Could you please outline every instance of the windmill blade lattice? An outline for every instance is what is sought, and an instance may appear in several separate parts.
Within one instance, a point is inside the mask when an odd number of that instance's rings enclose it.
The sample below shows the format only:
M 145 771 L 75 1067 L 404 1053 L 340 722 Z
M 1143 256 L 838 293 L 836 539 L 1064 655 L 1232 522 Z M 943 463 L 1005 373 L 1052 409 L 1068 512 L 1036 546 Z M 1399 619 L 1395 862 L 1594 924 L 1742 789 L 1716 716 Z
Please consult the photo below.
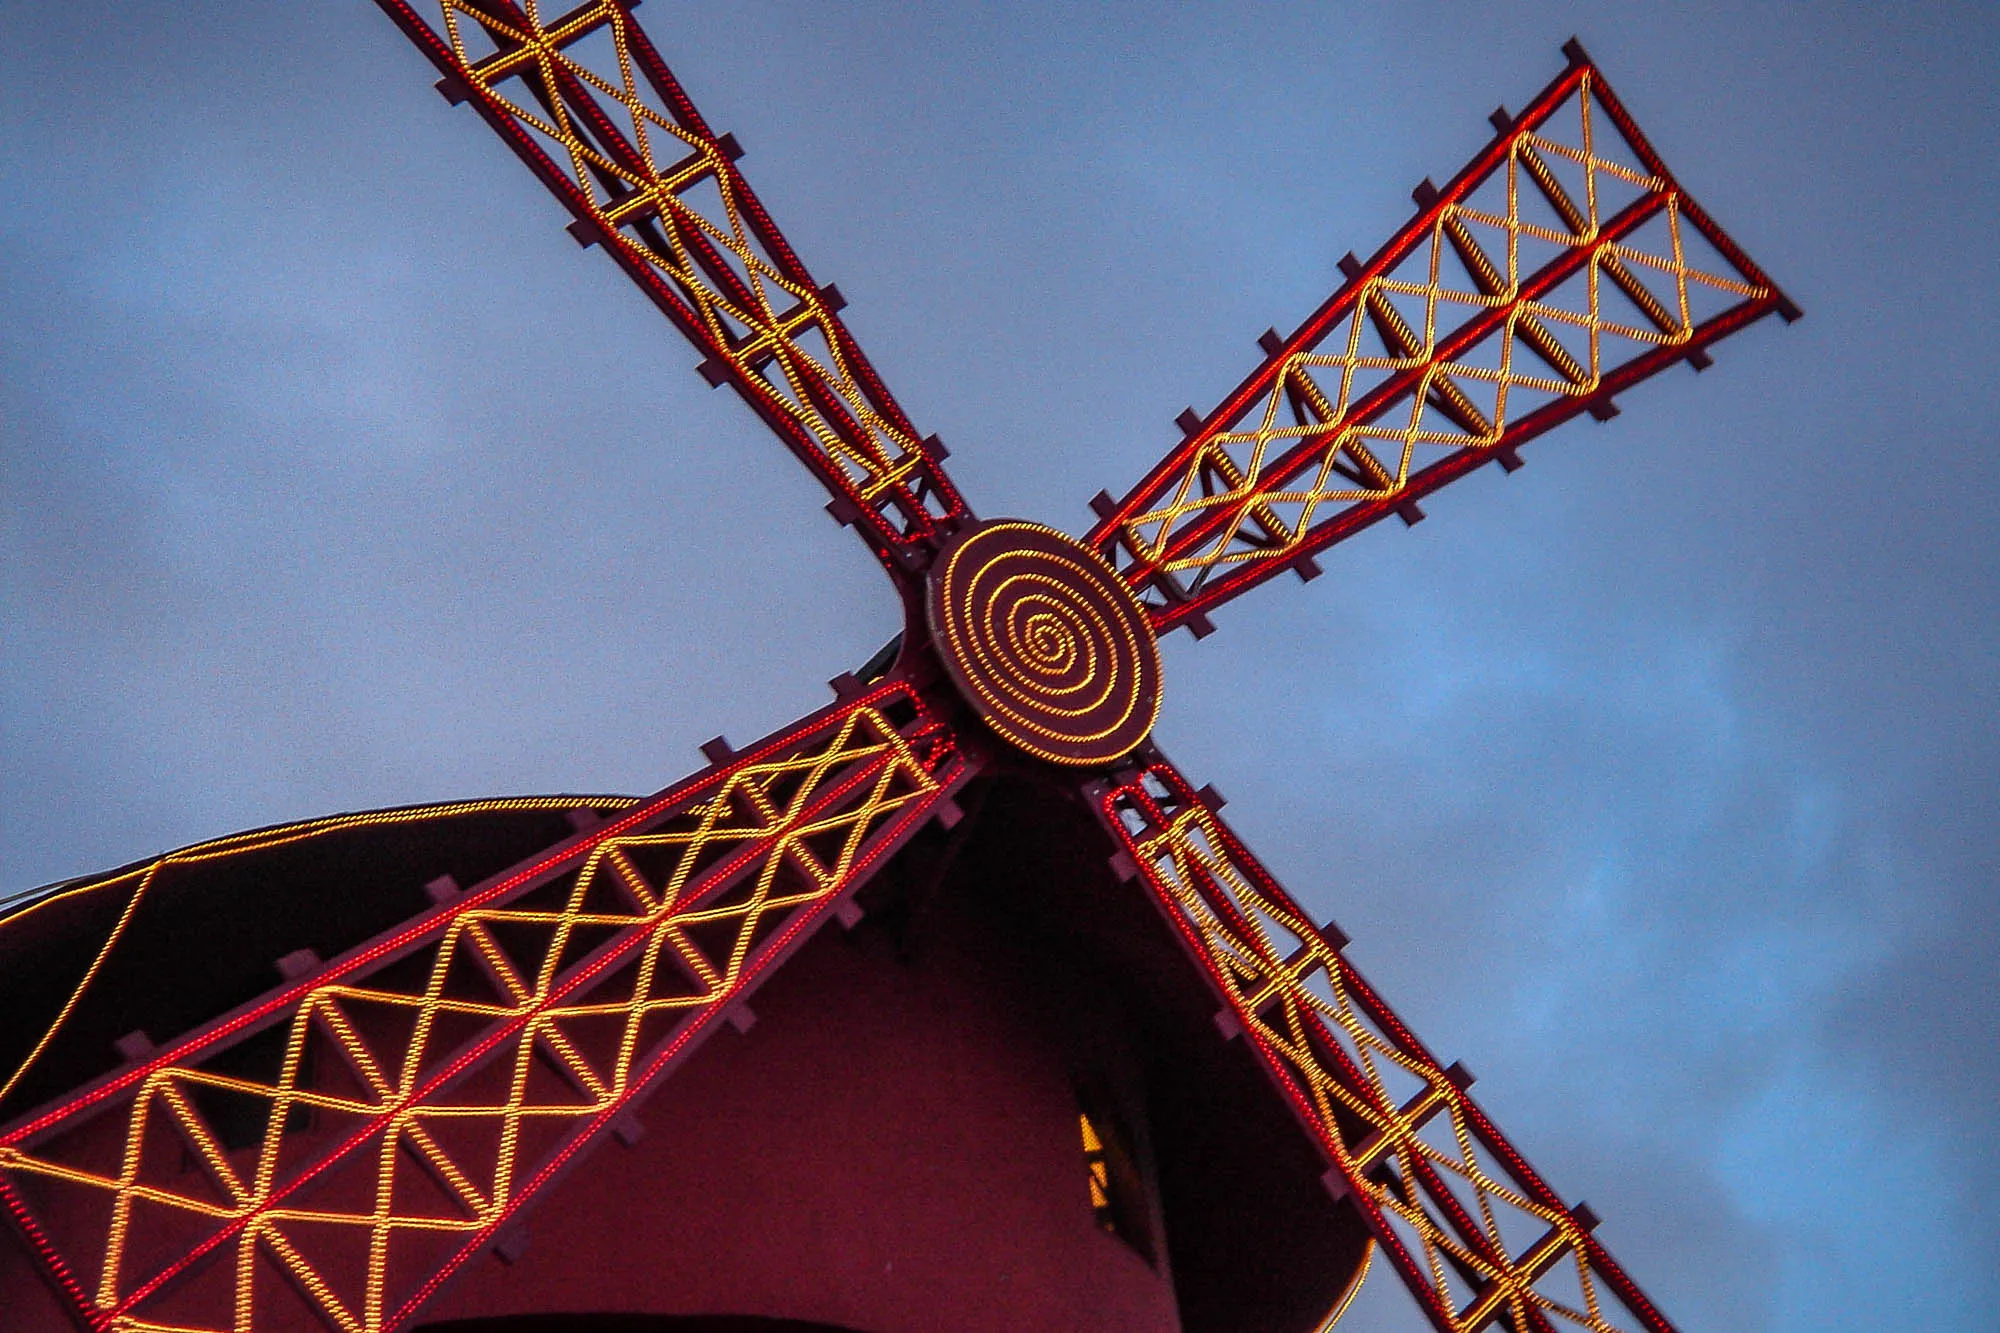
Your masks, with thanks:
M 909 617 L 896 661 L 879 680 L 836 679 L 838 703 L 677 785 L 463 893 L 444 885 L 432 910 L 0 1130 L 0 1201 L 85 1328 L 246 1333 L 301 1318 L 341 1333 L 384 1333 L 407 1323 L 450 1275 L 607 1132 L 797 947 L 928 821 L 957 822 L 956 794 L 984 767 L 1083 795 L 1101 817 L 1114 863 L 1171 925 L 1263 1072 L 1329 1164 L 1326 1185 L 1353 1208 L 1439 1333 L 1672 1332 L 1593 1234 L 1589 1210 L 1563 1204 L 1471 1099 L 1462 1066 L 1441 1066 L 1341 955 L 1342 937 L 1311 922 L 1147 738 L 1159 707 L 1158 636 L 1283 570 L 1312 574 L 1312 554 L 1436 489 L 1582 411 L 1610 415 L 1612 395 L 1768 313 L 1798 312 L 1679 188 L 1578 46 L 1567 69 L 1447 187 L 1419 190 L 1420 213 L 1289 339 L 1266 335 L 1267 360 L 1122 501 L 1099 496 L 1100 522 L 1083 542 L 1016 519 L 979 523 L 838 319 L 838 293 L 815 284 L 736 170 L 733 139 L 712 133 L 620 0 L 593 0 L 548 19 L 534 0 L 438 0 L 435 24 L 403 0 L 377 2 L 571 213 L 577 239 L 601 246 L 703 353 L 706 378 L 733 386 L 823 483 L 890 572 Z M 252 1078 L 229 1064 L 245 1041 L 282 1032 L 277 1069 Z M 252 1139 L 232 1145 L 215 1108 L 232 1104 Z
M 1331 1161 L 1326 1185 L 1361 1211 L 1383 1252 L 1438 1330 L 1468 1333 L 1499 1323 L 1514 1330 L 1671 1333 L 1671 1326 L 1591 1234 L 1597 1222 L 1586 1206 L 1567 1207 L 1468 1096 L 1472 1078 L 1462 1065 L 1439 1063 L 1343 956 L 1344 934 L 1313 921 L 1221 821 L 1213 790 L 1199 792 L 1157 753 L 1144 766 L 1089 788 L 1091 799 L 1121 848 L 1115 859 L 1122 876 L 1145 884 L 1216 989 L 1224 1033 L 1246 1039 Z
M 971 771 L 946 732 L 906 685 L 868 689 L 461 894 L 441 884 L 439 908 L 0 1133 L 0 1198 L 87 1328 L 239 1331 L 305 1320 L 344 1333 L 395 1329 L 584 1150 L 622 1127 L 622 1119 L 925 822 L 956 811 L 950 797 Z M 276 1027 L 284 1032 L 282 1061 L 263 1077 L 245 1077 L 229 1058 L 243 1043 Z M 228 1125 L 248 1122 L 250 1141 L 234 1144 Z
M 1149 616 L 1160 633 L 1184 624 L 1203 636 L 1212 608 L 1287 570 L 1313 577 L 1315 553 L 1394 513 L 1412 524 L 1423 516 L 1415 501 L 1489 461 L 1516 470 L 1520 445 L 1584 411 L 1608 420 L 1613 395 L 1681 360 L 1705 368 L 1710 344 L 1771 312 L 1796 319 L 1798 310 L 1680 187 L 1577 43 L 1570 42 L 1570 66 L 1517 117 L 1495 112 L 1496 140 L 1441 190 L 1426 181 L 1415 191 L 1420 212 L 1369 261 L 1342 260 L 1349 281 L 1289 338 L 1264 334 L 1266 361 L 1206 417 L 1183 413 L 1184 439 L 1121 501 L 1100 493 L 1090 540 L 1147 599 Z
M 440 90 L 454 101 L 468 101 L 572 214 L 571 232 L 582 244 L 599 244 L 705 356 L 700 370 L 711 385 L 729 384 L 826 486 L 835 518 L 854 525 L 896 578 L 922 565 L 942 532 L 970 513 L 941 466 L 945 451 L 935 437 L 921 437 L 837 315 L 845 302 L 836 288 L 816 284 L 734 165 L 740 152 L 732 135 L 715 135 L 621 0 L 593 0 L 548 19 L 537 0 L 442 0 L 435 25 L 402 0 L 377 1 L 441 72 Z

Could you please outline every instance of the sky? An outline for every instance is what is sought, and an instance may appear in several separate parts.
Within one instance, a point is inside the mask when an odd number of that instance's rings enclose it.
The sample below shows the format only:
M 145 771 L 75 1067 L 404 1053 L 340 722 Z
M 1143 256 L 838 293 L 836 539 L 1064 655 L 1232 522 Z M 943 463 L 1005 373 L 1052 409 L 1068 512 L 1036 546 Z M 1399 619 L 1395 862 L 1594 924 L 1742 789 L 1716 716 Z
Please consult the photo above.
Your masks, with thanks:
M 1220 611 L 1214 637 L 1168 639 L 1162 747 L 1230 797 L 1229 819 L 1296 895 L 1355 937 L 1349 954 L 1436 1050 L 1479 1073 L 1478 1098 L 1558 1189 L 1607 1218 L 1599 1235 L 1684 1330 L 1987 1330 L 2000 1289 L 1999 1008 L 1999 593 L 1999 8 L 1975 4 L 832 5 L 653 1 L 640 16 L 819 281 L 840 283 L 849 325 L 979 511 L 1084 530 L 1095 491 L 1123 492 L 1174 441 L 1181 408 L 1208 409 L 1257 363 L 1256 334 L 1295 327 L 1337 284 L 1341 253 L 1368 253 L 1408 216 L 1413 183 L 1447 177 L 1489 138 L 1486 112 L 1539 90 L 1578 34 L 1682 182 L 1807 312 L 1726 340 L 1706 375 L 1675 370 L 1626 394 L 1614 423 L 1578 422 L 1429 500 L 1421 527 L 1381 526 L 1319 557 L 1328 578 L 1272 583 Z M 698 765 L 700 740 L 759 736 L 829 699 L 824 683 L 899 629 L 896 604 L 862 546 L 819 513 L 825 497 L 608 262 L 565 237 L 559 209 L 366 0 L 304 5 L 1 4 L 0 135 L 0 896 L 242 828 L 341 810 L 499 793 L 653 791 Z M 1346 1327 L 1397 1333 L 1421 1324 L 1386 1270 L 1371 1278 Z

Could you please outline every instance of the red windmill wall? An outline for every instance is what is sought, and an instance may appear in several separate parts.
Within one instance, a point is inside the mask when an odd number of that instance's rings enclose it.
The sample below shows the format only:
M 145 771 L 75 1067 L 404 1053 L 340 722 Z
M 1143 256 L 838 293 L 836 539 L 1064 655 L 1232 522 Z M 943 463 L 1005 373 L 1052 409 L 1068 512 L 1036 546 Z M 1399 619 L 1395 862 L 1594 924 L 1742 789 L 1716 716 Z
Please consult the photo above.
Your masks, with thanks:
M 826 932 L 758 996 L 756 1025 L 744 1036 L 722 1033 L 641 1112 L 646 1133 L 632 1149 L 605 1146 L 535 1210 L 521 1259 L 461 1276 L 435 1305 L 436 1319 L 547 1310 L 730 1313 L 808 1320 L 861 1330 L 1179 1329 L 1171 1277 L 1096 1224 L 1087 1191 L 1075 1089 L 1061 1054 L 1035 1027 L 981 951 L 962 913 L 931 930 L 916 965 L 899 965 L 884 934 Z
M 422 1310 L 423 1321 L 490 1333 L 577 1331 L 517 1317 L 572 1314 L 752 1317 L 875 1333 L 939 1329 L 1184 1330 L 1241 1333 L 1312 1329 L 1345 1287 L 1366 1242 L 1357 1220 L 1315 1183 L 1323 1163 L 1239 1042 L 1226 1041 L 1212 1022 L 1216 1002 L 1150 904 L 1108 872 L 1104 838 L 1080 803 L 1041 783 L 1004 780 L 974 792 L 959 830 L 927 829 L 866 890 L 867 917 L 851 932 L 830 925 L 756 993 L 748 1032 L 722 1031 L 637 1111 L 641 1132 L 629 1147 L 609 1137 L 537 1198 L 518 1227 L 461 1271 Z M 274 926 L 231 951 L 179 949 L 171 932 L 123 955 L 66 1033 L 77 1049 L 50 1051 L 49 1078 L 82 1079 L 109 1053 L 104 1035 L 158 1023 L 167 1037 L 222 1001 L 213 999 L 170 1019 L 168 1001 L 218 977 L 238 989 L 278 952 L 305 944 L 334 953 L 396 917 L 395 885 L 418 886 L 443 867 L 471 880 L 506 864 L 561 816 L 516 814 L 477 827 L 460 816 L 393 831 L 372 828 L 192 869 L 157 906 L 176 922 L 204 909 Z M 20 1243 L 0 1230 L 0 1331 L 73 1328 Z M 1101 1228 L 1077 1118 L 1083 1108 L 1124 1150 L 1119 1235 Z M 200 1327 L 231 1327 L 228 1265 L 191 1273 L 158 1317 Z M 26 964 L 96 937 L 46 914 L 38 921 L 0 922 L 0 960 Z M 259 1295 L 258 1327 L 322 1329 L 305 1311 L 266 1310 Z M 116 1171 L 119 1119 L 108 1116 L 78 1132 L 104 1136 L 105 1168 Z M 358 915 L 354 885 L 381 885 L 388 902 Z M 23 988 L 12 1000 L 48 1007 L 67 986 Z M 49 1210 L 40 1220 L 58 1238 L 80 1221 Z M 363 1272 L 365 1252 L 314 1258 Z M 133 1252 L 133 1272 L 155 1268 L 166 1257 Z M 294 895 L 291 911 L 271 911 L 278 892 Z M 300 1128 L 299 1149 L 326 1129 Z

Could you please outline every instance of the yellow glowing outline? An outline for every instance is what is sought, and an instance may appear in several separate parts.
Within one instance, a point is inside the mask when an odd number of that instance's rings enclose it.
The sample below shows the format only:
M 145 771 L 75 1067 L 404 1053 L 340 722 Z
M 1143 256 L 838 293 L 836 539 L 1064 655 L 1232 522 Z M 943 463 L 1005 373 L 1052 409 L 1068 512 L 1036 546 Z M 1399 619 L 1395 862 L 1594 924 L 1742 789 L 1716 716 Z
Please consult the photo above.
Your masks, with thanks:
M 537 0 L 523 0 L 526 27 L 516 30 L 462 0 L 441 0 L 442 19 L 451 48 L 466 76 L 523 127 L 557 146 L 571 184 L 584 196 L 609 243 L 664 275 L 685 298 L 722 354 L 768 406 L 794 421 L 819 445 L 827 462 L 868 502 L 895 490 L 914 511 L 922 508 L 909 483 L 926 461 L 921 443 L 879 413 L 860 384 L 838 340 L 830 335 L 835 314 L 819 291 L 790 280 L 766 258 L 742 218 L 733 171 L 721 147 L 678 126 L 654 107 L 630 52 L 630 30 L 638 25 L 618 0 L 579 8 L 562 27 L 544 23 Z M 643 171 L 607 156 L 578 129 L 563 98 L 510 100 L 498 87 L 516 76 L 553 88 L 558 75 L 573 77 L 623 111 Z M 726 295 L 704 272 L 684 231 L 698 234 L 729 259 L 753 303 L 748 308 Z M 566 48 L 601 28 L 608 28 L 616 54 L 616 82 L 569 54 Z M 815 381 L 836 395 L 865 437 L 856 441 L 813 404 L 806 385 Z M 489 31 L 519 44 L 516 50 L 478 59 L 468 49 L 462 16 L 478 31 Z M 660 219 L 667 254 L 621 229 L 649 217 Z M 720 199 L 721 218 L 704 215 L 689 196 L 703 182 L 712 182 Z M 816 331 L 825 345 L 823 357 L 801 341 Z M 758 373 L 767 362 L 776 364 L 777 379 Z M 671 165 L 661 166 L 659 151 L 671 155 Z
M 480 905 L 446 922 L 426 981 L 415 991 L 377 989 L 362 979 L 338 979 L 309 989 L 291 1014 L 281 1072 L 272 1084 L 172 1063 L 148 1073 L 125 1109 L 125 1149 L 115 1176 L 61 1161 L 59 1138 L 39 1151 L 0 1145 L 0 1171 L 104 1191 L 113 1202 L 95 1296 L 101 1308 L 117 1305 L 133 1206 L 142 1203 L 221 1221 L 248 1218 L 234 1244 L 236 1330 L 254 1327 L 256 1255 L 269 1254 L 341 1333 L 379 1333 L 384 1324 L 389 1250 L 399 1231 L 480 1233 L 510 1207 L 520 1129 L 526 1119 L 583 1120 L 616 1106 L 628 1093 L 643 1018 L 657 1012 L 712 1012 L 734 1001 L 761 922 L 822 906 L 846 886 L 866 838 L 902 809 L 934 799 L 941 784 L 890 721 L 874 707 L 858 706 L 798 750 L 725 772 L 714 791 L 663 830 L 612 837 L 591 849 L 560 909 Z M 374 1201 L 362 1211 L 269 1204 L 279 1186 L 280 1144 L 294 1107 L 387 1118 Z M 436 1021 L 448 1013 L 499 1022 L 526 1019 L 513 1043 L 511 1083 L 499 1102 L 424 1104 L 406 1101 L 420 1085 Z M 587 987 L 571 1003 L 559 987 L 568 939 L 580 927 L 644 932 L 629 998 L 591 1004 Z M 291 1221 L 365 1228 L 371 1245 L 360 1306 L 345 1302 L 284 1233 Z M 252 1158 L 226 1151 L 187 1092 L 203 1085 L 265 1099 L 271 1104 L 263 1140 Z M 176 1132 L 225 1201 L 141 1180 L 147 1129 L 157 1114 Z M 452 1118 L 499 1122 L 500 1138 L 485 1188 L 430 1134 L 428 1123 Z M 399 1154 L 421 1161 L 464 1214 L 457 1218 L 397 1212 L 394 1185 Z M 757 849 L 745 888 L 690 908 L 679 901 L 694 878 L 728 848 Z M 345 1097 L 300 1086 L 309 1033 L 327 1036 L 365 1094 Z M 415 1013 L 414 1029 L 399 1050 L 381 1051 L 350 1020 L 344 1003 L 356 1001 Z M 622 1034 L 607 1068 L 592 1063 L 561 1028 L 567 1020 L 621 1018 Z M 540 964 L 524 969 L 505 951 L 493 925 L 550 927 Z M 444 993 L 456 963 L 472 962 L 504 997 L 496 1002 L 449 998 Z M 569 1100 L 536 1099 L 527 1077 L 538 1054 L 568 1074 Z M 829 814 L 805 817 L 825 790 L 851 775 L 873 775 Z M 672 871 L 656 883 L 641 876 L 629 853 L 644 849 L 672 851 Z M 730 926 L 726 947 L 699 944 L 690 929 L 718 922 Z M 120 1333 L 162 1328 L 130 1312 L 108 1323 Z M 830 833 L 839 838 L 831 859 L 823 862 L 808 843 Z M 399 813 L 322 821 L 301 828 L 409 817 Z M 804 885 L 787 891 L 777 877 L 787 867 Z M 175 1333 L 232 1333 L 226 1328 L 188 1328 Z M 481 801 L 471 809 L 518 804 Z
M 1036 523 L 1010 520 L 985 524 L 949 552 L 935 570 L 937 621 L 932 627 L 987 725 L 1009 743 L 1040 759 L 1065 766 L 1095 766 L 1113 761 L 1141 743 L 1157 721 L 1161 702 L 1158 648 L 1136 596 L 1103 557 L 1058 531 Z M 1107 620 L 1091 602 L 1051 597 L 1074 617 L 1061 625 L 1073 634 L 1078 620 L 1094 629 L 1106 655 L 1098 701 L 1117 699 L 1121 709 L 1112 723 L 1091 731 L 1064 731 L 1050 724 L 1049 718 L 1083 717 L 1103 706 L 1099 702 L 1080 708 L 1049 702 L 1034 694 L 1022 668 L 998 655 L 1001 648 L 992 641 L 1000 629 L 988 615 L 1000 591 L 1030 578 L 1056 594 L 1068 594 L 1080 586 L 1124 613 Z M 1078 755 L 1053 750 L 1045 741 L 1081 747 L 1124 731 L 1142 707 L 1147 710 L 1145 723 L 1123 749 Z M 1031 533 L 1055 544 L 1056 550 L 1007 544 L 996 551 L 988 548 L 1011 533 Z M 1082 683 L 1061 693 L 1073 694 L 1100 679 L 1093 644 L 1086 638 L 1084 646 L 1091 669 Z M 1074 574 L 1074 583 L 1042 572 L 1054 568 Z M 1008 562 L 1026 562 L 1025 571 L 1005 570 Z M 987 574 L 1001 568 L 997 589 Z M 981 562 L 974 568 L 961 568 L 968 558 Z
M 1153 506 L 1120 525 L 1125 545 L 1149 566 L 1199 582 L 1206 572 L 1237 564 L 1283 561 L 1296 555 L 1324 506 L 1390 500 L 1407 490 L 1418 446 L 1454 450 L 1493 446 L 1508 430 L 1508 401 L 1513 389 L 1579 399 L 1596 392 L 1610 366 L 1600 344 L 1606 334 L 1643 346 L 1683 345 L 1693 336 L 1690 283 L 1749 299 L 1769 296 L 1769 289 L 1692 267 L 1684 254 L 1679 192 L 1671 183 L 1596 154 L 1591 73 L 1585 73 L 1571 97 L 1580 126 L 1580 148 L 1524 131 L 1510 145 L 1506 174 L 1507 214 L 1498 216 L 1458 202 L 1444 206 L 1430 228 L 1427 279 L 1420 283 L 1379 275 L 1366 282 L 1345 319 L 1344 349 L 1292 353 L 1280 368 L 1256 420 L 1203 442 Z M 1628 243 L 1602 244 L 1597 182 L 1607 175 L 1662 197 L 1669 255 L 1655 255 Z M 1544 300 L 1521 299 L 1520 242 L 1525 237 L 1593 255 L 1559 290 L 1584 281 L 1588 306 L 1582 314 Z M 1497 332 L 1465 349 L 1465 356 L 1481 355 L 1499 337 L 1498 368 L 1438 360 L 1442 310 L 1512 310 Z M 1421 370 L 1404 421 L 1349 422 L 1361 372 Z M 1484 261 L 1474 278 L 1500 283 L 1494 291 L 1466 291 L 1443 283 L 1440 269 L 1455 240 L 1471 241 L 1467 221 L 1507 233 L 1505 273 L 1474 244 L 1467 245 Z M 1569 205 L 1553 204 L 1570 229 L 1552 230 L 1523 218 L 1519 204 L 1522 170 Z M 1265 466 L 1306 440 L 1317 442 L 1317 462 L 1300 483 L 1275 489 L 1262 480 Z M 1658 327 L 1641 328 L 1611 320 L 1602 309 L 1600 276 L 1608 276 Z M 1211 540 L 1171 560 L 1167 554 L 1179 534 L 1217 510 L 1233 516 Z M 1377 318 L 1396 326 L 1409 343 L 1406 355 L 1372 356 L 1363 352 L 1364 335 Z M 1568 199 L 1547 163 L 1550 155 L 1581 166 L 1586 186 L 1582 205 Z M 1631 274 L 1634 265 L 1673 277 L 1676 309 L 1648 296 Z M 1582 330 L 1588 338 L 1588 365 L 1575 361 L 1549 330 L 1550 323 Z M 1557 379 L 1516 368 L 1516 345 L 1523 342 L 1558 372 Z M 1296 390 L 1320 420 L 1281 426 L 1278 418 Z M 1420 299 L 1425 313 L 1421 333 L 1408 327 L 1388 297 Z M 1473 430 L 1442 416 L 1433 395 L 1469 409 Z M 1461 384 L 1491 385 L 1491 414 L 1471 402 Z M 1338 387 L 1330 394 L 1310 372 L 1332 371 Z M 1367 485 L 1340 474 L 1340 465 L 1365 476 Z M 1369 442 L 1387 445 L 1379 459 Z
M 1503 1308 L 1523 1327 L 1529 1307 L 1595 1333 L 1624 1333 L 1604 1317 L 1581 1223 L 1566 1209 L 1544 1206 L 1488 1172 L 1479 1159 L 1467 1117 L 1468 1097 L 1443 1069 L 1403 1051 L 1378 1030 L 1351 996 L 1345 959 L 1289 899 L 1263 893 L 1252 876 L 1228 857 L 1213 812 L 1196 803 L 1174 815 L 1167 827 L 1132 837 L 1133 852 L 1148 881 L 1169 898 L 1199 939 L 1214 975 L 1226 981 L 1233 1013 L 1259 1046 L 1281 1063 L 1301 1091 L 1344 1175 L 1418 1239 L 1431 1284 L 1455 1311 L 1453 1327 L 1466 1333 L 1485 1327 Z M 1368 1173 L 1393 1157 L 1402 1180 L 1413 1179 L 1418 1162 L 1466 1185 L 1477 1200 L 1477 1221 L 1500 1262 L 1469 1247 L 1431 1213 L 1415 1190 L 1406 1198 Z M 1366 1084 L 1359 1092 L 1334 1073 L 1318 1052 L 1322 1032 L 1339 1042 Z M 1540 1238 L 1519 1253 L 1500 1230 L 1496 1204 L 1541 1226 Z M 1560 1266 L 1572 1270 L 1585 1303 L 1579 1311 L 1534 1286 Z M 1401 1101 L 1386 1079 L 1390 1073 L 1422 1090 Z M 1337 1113 L 1357 1117 L 1365 1127 L 1354 1140 L 1341 1130 Z M 1421 1137 L 1434 1124 L 1449 1126 L 1448 1142 Z M 1230 905 L 1241 929 L 1210 901 L 1210 894 Z M 1458 1274 L 1472 1273 L 1480 1294 Z
M 323 817 L 227 836 L 169 852 L 142 866 L 50 894 L 0 920 L 0 934 L 36 912 L 79 895 L 93 894 L 137 879 L 137 884 L 115 924 L 78 983 L 38 1041 L 0 1088 L 1 1104 L 55 1038 L 112 952 L 158 873 L 167 867 L 193 864 L 276 848 L 317 836 L 358 827 L 395 824 L 502 810 L 571 810 L 583 807 L 621 809 L 633 803 L 635 798 L 621 796 L 498 798 Z

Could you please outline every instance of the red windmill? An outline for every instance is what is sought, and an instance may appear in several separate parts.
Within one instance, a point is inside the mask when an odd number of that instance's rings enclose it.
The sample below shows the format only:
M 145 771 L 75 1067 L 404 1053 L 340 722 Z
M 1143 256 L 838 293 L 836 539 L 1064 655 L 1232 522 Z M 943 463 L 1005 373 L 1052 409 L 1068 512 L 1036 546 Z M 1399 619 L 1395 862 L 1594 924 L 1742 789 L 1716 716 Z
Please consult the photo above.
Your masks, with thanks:
M 0 1303 L 10 1328 L 375 1331 L 467 1318 L 483 1329 L 579 1327 L 578 1311 L 624 1311 L 620 1328 L 1319 1328 L 1378 1250 L 1438 1330 L 1669 1330 L 1672 1326 L 1469 1096 L 1470 1074 L 1434 1058 L 1220 819 L 1221 797 L 1181 775 L 1149 739 L 1162 688 L 1155 640 L 1281 572 L 1314 578 L 1316 554 L 1490 461 L 1514 471 L 1522 444 L 1583 411 L 1607 420 L 1616 394 L 1765 315 L 1799 312 L 1679 187 L 1582 50 L 1444 186 L 1421 185 L 1415 215 L 1294 333 L 1263 335 L 1264 361 L 1121 499 L 1100 493 L 1087 535 L 975 515 L 840 321 L 841 296 L 811 278 L 630 13 L 634 0 L 593 0 L 546 20 L 531 0 L 444 0 L 435 25 L 402 0 L 378 3 L 569 211 L 573 237 L 607 252 L 829 491 L 831 514 L 863 536 L 904 603 L 906 630 L 874 663 L 834 679 L 834 704 L 743 749 L 710 741 L 705 769 L 646 799 L 524 798 L 339 817 L 233 837 L 58 888 L 0 923 L 0 998 L 29 1016 L 0 1094 L 0 1193 L 20 1243 L 0 1246 Z M 188 912 L 231 923 L 208 953 L 175 947 Z M 482 1251 L 507 1261 L 446 1284 Z M 747 1034 L 694 1055 L 724 1022 Z

